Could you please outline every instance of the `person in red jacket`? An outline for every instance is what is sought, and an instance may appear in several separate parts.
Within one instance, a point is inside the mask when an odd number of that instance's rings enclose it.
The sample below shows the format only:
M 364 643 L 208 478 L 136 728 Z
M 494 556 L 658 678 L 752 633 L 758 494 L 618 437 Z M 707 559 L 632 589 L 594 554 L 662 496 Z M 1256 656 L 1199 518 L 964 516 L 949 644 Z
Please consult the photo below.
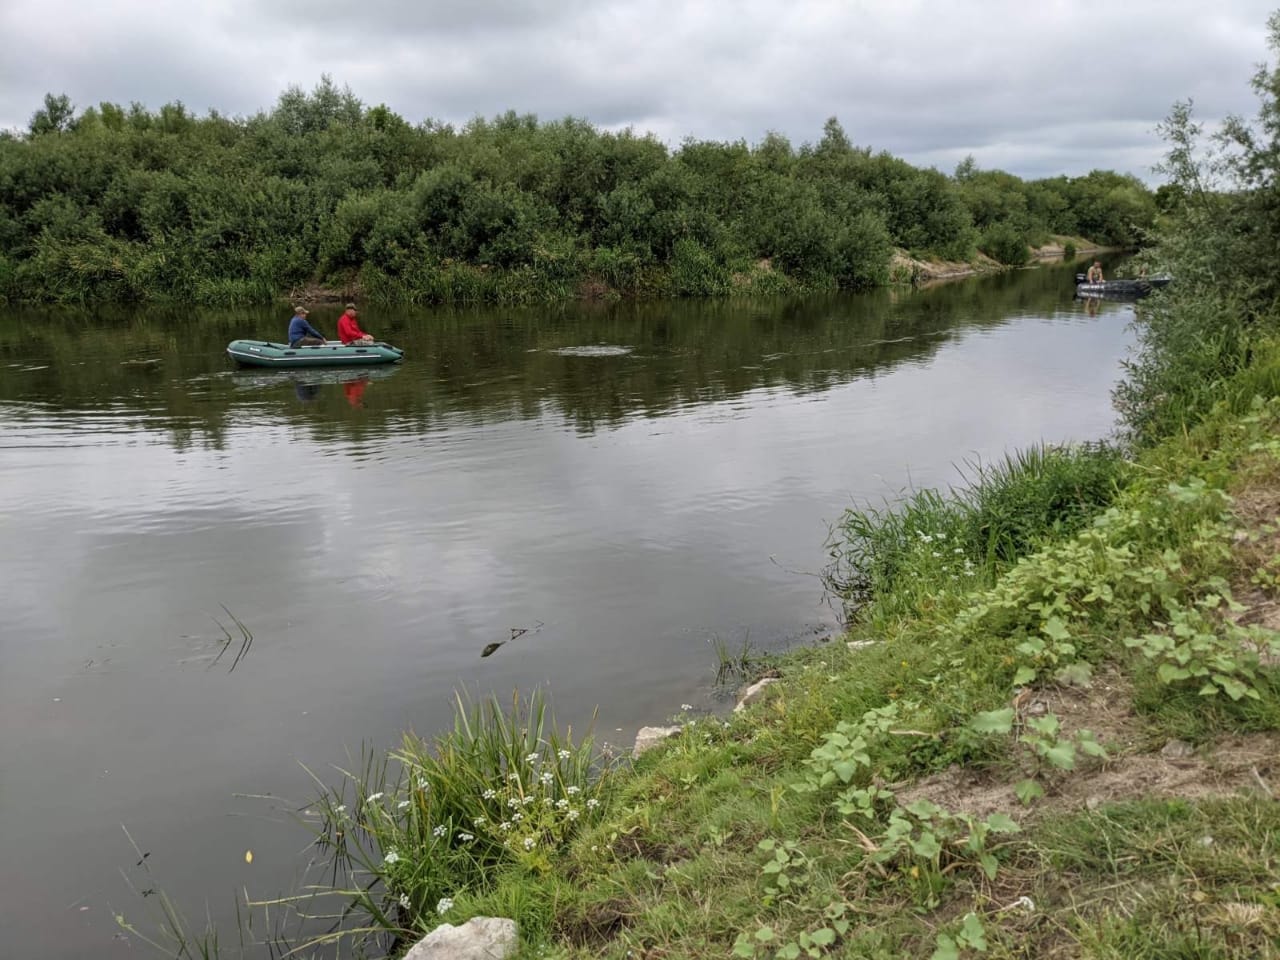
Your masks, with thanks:
M 339 338 L 344 345 L 355 344 L 369 344 L 375 342 L 374 338 L 361 329 L 358 322 L 358 310 L 355 304 L 348 303 L 344 314 L 338 319 L 337 330 Z

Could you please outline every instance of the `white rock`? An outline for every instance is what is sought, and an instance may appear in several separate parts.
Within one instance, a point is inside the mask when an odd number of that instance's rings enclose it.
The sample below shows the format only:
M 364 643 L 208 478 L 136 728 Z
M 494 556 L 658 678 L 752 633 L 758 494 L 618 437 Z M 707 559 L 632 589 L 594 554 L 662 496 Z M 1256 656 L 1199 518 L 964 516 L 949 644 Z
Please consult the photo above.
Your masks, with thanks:
M 495 917 L 475 917 L 460 926 L 442 924 L 413 946 L 403 960 L 505 960 L 518 951 L 517 925 L 513 920 Z
M 680 733 L 682 728 L 678 726 L 669 726 L 653 727 L 645 726 L 638 731 L 632 753 L 633 757 L 638 757 L 643 753 L 659 744 L 663 741 Z
M 1161 750 L 1161 754 L 1168 760 L 1176 760 L 1188 758 L 1194 755 L 1195 749 L 1192 745 L 1184 741 L 1177 739 L 1169 739 Z
M 740 712 L 748 706 L 762 699 L 765 689 L 770 685 L 779 681 L 777 677 L 765 677 L 752 684 L 743 692 L 734 708 L 734 712 Z

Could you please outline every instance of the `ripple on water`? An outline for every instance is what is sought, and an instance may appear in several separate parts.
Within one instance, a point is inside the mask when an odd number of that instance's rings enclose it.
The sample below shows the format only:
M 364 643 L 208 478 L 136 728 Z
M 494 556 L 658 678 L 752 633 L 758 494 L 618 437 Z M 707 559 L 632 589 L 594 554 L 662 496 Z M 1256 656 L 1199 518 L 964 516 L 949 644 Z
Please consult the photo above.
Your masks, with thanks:
M 612 345 L 584 345 L 582 346 L 563 347 L 550 351 L 554 355 L 584 357 L 601 357 L 622 356 L 632 353 L 633 348 L 628 346 Z

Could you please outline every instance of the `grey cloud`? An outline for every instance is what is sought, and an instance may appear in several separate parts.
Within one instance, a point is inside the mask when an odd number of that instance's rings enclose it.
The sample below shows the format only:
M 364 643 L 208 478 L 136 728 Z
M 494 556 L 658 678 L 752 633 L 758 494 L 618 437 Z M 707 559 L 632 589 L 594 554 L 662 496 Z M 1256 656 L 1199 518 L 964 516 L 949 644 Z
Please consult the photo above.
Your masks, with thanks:
M 652 132 L 673 145 L 686 138 L 758 141 L 772 129 L 799 143 L 817 139 L 826 116 L 838 115 L 854 142 L 948 169 L 953 157 L 972 153 L 981 165 L 1032 176 L 1110 167 L 1148 177 L 1150 161 L 1160 153 L 1154 128 L 1175 100 L 1194 98 L 1199 117 L 1212 121 L 1230 112 L 1252 114 L 1257 102 L 1247 83 L 1257 62 L 1265 58 L 1265 23 L 1271 1 L 1245 0 L 1211 9 L 1191 2 L 1041 2 L 928 3 L 747 0 L 690 4 L 664 0 L 547 0 L 411 3 L 404 0 L 277 0 L 229 7 L 121 0 L 108 9 L 85 9 L 73 0 L 15 0 L 0 13 L 0 29 L 16 40 L 0 72 L 0 126 L 23 126 L 45 91 L 66 92 L 81 106 L 102 99 L 158 105 L 179 98 L 195 109 L 243 114 L 269 107 L 288 84 L 310 87 L 326 72 L 367 103 L 385 102 L 413 123 L 429 118 L 458 123 L 512 109 L 550 120 L 572 114 L 606 127 Z

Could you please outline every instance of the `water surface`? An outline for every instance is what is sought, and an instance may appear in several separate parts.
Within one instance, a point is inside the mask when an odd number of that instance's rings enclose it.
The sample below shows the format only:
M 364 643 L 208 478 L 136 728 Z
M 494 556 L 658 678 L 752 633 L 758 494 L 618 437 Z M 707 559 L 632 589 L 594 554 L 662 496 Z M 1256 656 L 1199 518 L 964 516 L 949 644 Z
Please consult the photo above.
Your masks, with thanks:
M 266 897 L 289 889 L 306 837 L 264 793 L 304 802 L 312 792 L 300 763 L 322 772 L 368 743 L 390 747 L 404 728 L 430 734 L 449 722 L 451 693 L 548 689 L 561 722 L 583 726 L 598 705 L 597 735 L 625 745 L 639 725 L 661 721 L 685 703 L 713 707 L 714 640 L 772 650 L 811 640 L 835 622 L 818 580 L 828 527 L 849 504 L 958 480 L 961 464 L 1026 444 L 1102 438 L 1114 425 L 1108 393 L 1119 374 L 1131 307 L 1072 303 L 1069 268 L 1044 269 L 930 290 L 789 301 L 595 305 L 519 310 L 364 311 L 366 327 L 407 349 L 403 365 L 369 372 L 240 373 L 222 355 L 230 338 L 281 336 L 289 311 L 15 311 L 0 322 L 0 583 L 0 824 L 5 825 L 0 940 L 15 957 L 136 956 L 143 947 L 116 936 L 113 911 L 143 921 L 148 904 L 131 892 L 120 871 L 146 886 L 122 826 L 137 840 L 167 891 L 192 915 L 230 924 L 235 890 Z M 479 652 L 522 627 L 530 631 L 484 659 Z M 339 310 L 316 309 L 310 319 L 331 332 Z

